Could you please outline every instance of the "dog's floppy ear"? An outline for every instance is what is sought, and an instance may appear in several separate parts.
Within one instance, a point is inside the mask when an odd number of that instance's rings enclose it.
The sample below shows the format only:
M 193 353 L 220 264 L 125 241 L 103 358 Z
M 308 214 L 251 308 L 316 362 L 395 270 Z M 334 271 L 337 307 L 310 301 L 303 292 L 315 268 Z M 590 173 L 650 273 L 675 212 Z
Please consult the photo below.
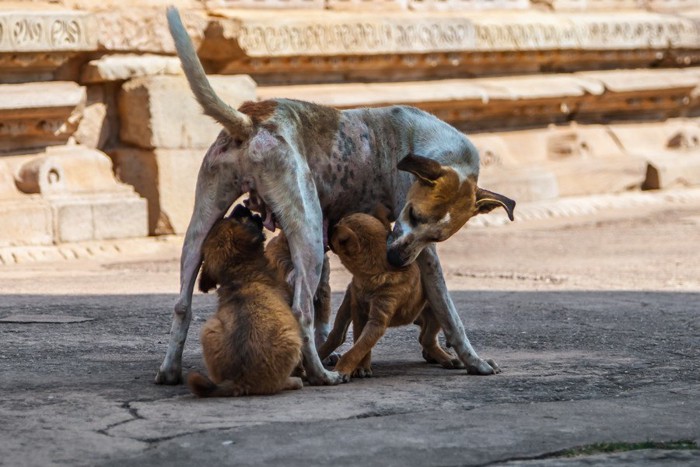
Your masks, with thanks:
M 400 170 L 409 172 L 416 176 L 421 183 L 431 186 L 436 185 L 436 180 L 444 174 L 443 169 L 440 163 L 432 159 L 412 154 L 408 154 L 397 164 L 397 168 Z
M 391 220 L 390 222 L 391 211 L 383 204 L 379 203 L 375 208 L 373 215 L 381 222 L 387 230 L 391 230 Z
M 480 214 L 487 213 L 498 207 L 503 207 L 506 211 L 509 218 L 512 222 L 514 219 L 514 210 L 516 203 L 515 201 L 504 196 L 481 188 L 477 188 L 476 195 L 476 203 L 477 213 Z
M 199 291 L 206 293 L 212 289 L 216 287 L 217 283 L 215 279 L 209 274 L 208 269 L 205 264 L 202 268 L 200 276 L 199 285 Z
M 343 253 L 356 253 L 359 249 L 359 241 L 354 231 L 343 225 L 337 225 L 334 230 L 333 237 L 334 235 L 334 242 L 341 248 Z M 334 252 L 337 254 L 340 252 Z

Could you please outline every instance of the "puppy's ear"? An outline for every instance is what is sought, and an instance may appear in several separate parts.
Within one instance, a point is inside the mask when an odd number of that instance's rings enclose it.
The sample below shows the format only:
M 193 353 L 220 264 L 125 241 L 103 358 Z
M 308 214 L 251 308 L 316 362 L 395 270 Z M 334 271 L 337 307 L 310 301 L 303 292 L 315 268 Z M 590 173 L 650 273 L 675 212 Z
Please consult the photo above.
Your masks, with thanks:
M 212 289 L 216 288 L 217 283 L 215 279 L 210 275 L 208 269 L 205 264 L 202 268 L 200 276 L 199 285 L 199 291 L 206 293 Z
M 380 203 L 375 208 L 374 213 L 374 217 L 378 219 L 384 226 L 387 230 L 391 230 L 391 223 L 390 219 L 391 213 L 389 209 L 384 205 Z
M 337 225 L 334 230 L 332 244 L 337 246 L 340 251 L 333 251 L 337 254 L 342 253 L 349 254 L 353 254 L 359 250 L 359 241 L 356 234 L 349 228 L 343 225 Z
M 440 163 L 432 159 L 420 156 L 409 154 L 402 159 L 396 166 L 400 170 L 409 172 L 416 176 L 419 181 L 424 184 L 429 186 L 433 186 L 436 184 L 436 180 L 442 176 L 444 171 Z
M 514 219 L 514 210 L 516 203 L 515 201 L 504 196 L 481 188 L 477 188 L 476 193 L 476 202 L 477 214 L 487 213 L 498 207 L 503 207 L 506 211 L 509 218 L 512 222 Z
M 236 205 L 230 216 L 231 217 L 235 219 L 240 219 L 246 217 L 251 218 L 253 215 L 249 208 L 248 208 L 242 204 L 237 204 L 239 205 Z

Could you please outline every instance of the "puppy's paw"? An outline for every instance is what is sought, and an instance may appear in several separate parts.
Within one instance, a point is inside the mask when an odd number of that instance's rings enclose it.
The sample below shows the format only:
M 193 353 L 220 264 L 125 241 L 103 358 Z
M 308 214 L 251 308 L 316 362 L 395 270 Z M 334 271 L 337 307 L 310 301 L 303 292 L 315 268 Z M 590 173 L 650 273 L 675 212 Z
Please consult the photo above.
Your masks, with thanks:
M 439 362 L 429 354 L 426 350 L 422 350 L 422 356 L 427 363 L 434 364 Z
M 334 367 L 338 362 L 340 360 L 341 354 L 337 352 L 332 352 L 327 358 L 322 361 L 323 365 L 327 367 Z
M 352 376 L 354 378 L 367 378 L 372 377 L 372 371 L 371 367 L 364 368 L 362 367 L 358 367 L 353 371 Z

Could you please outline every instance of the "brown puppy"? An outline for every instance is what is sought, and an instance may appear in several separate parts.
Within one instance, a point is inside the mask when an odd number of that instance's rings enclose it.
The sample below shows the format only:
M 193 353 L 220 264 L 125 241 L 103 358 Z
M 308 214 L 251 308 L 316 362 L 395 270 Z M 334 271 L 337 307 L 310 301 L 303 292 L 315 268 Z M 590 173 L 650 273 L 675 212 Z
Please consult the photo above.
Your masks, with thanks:
M 201 397 L 256 395 L 272 394 L 285 389 L 298 389 L 302 387 L 302 379 L 289 377 L 301 358 L 301 339 L 299 326 L 290 308 L 291 292 L 286 282 L 280 280 L 276 268 L 270 264 L 264 253 L 264 238 L 261 219 L 242 206 L 237 206 L 230 217 L 218 221 L 207 236 L 203 248 L 204 263 L 199 287 L 204 293 L 218 285 L 219 304 L 215 315 L 206 322 L 201 333 L 204 360 L 209 373 L 209 378 L 197 373 L 191 373 L 188 378 L 189 387 L 194 394 Z
M 270 263 L 277 269 L 279 280 L 290 285 L 289 291 L 290 295 L 290 305 L 292 304 L 293 292 L 291 286 L 294 282 L 294 275 L 293 277 L 294 266 L 286 237 L 281 230 L 280 233 L 269 241 L 265 249 L 265 255 Z M 331 291 L 329 278 L 330 268 L 328 264 L 328 257 L 324 255 L 324 264 L 320 282 L 313 300 L 314 308 L 314 324 L 317 331 L 320 326 L 327 326 L 330 320 L 331 310 Z M 326 330 L 324 335 L 328 335 L 328 330 Z M 317 346 L 322 343 L 316 342 Z
M 386 328 L 414 323 L 421 325 L 420 340 L 426 361 L 439 363 L 448 369 L 464 367 L 459 360 L 449 354 L 438 345 L 437 336 L 441 328 L 431 309 L 427 306 L 417 263 L 402 268 L 392 267 L 387 260 L 386 240 L 390 230 L 388 220 L 381 214 L 376 218 L 366 214 L 353 214 L 343 218 L 336 226 L 331 237 L 331 248 L 339 257 L 344 266 L 354 275 L 337 314 L 334 326 L 326 342 L 318 352 L 322 360 L 344 342 L 351 320 L 353 324 L 354 345 L 337 363 L 335 370 L 344 375 L 358 377 L 371 376 L 371 350 L 385 332 Z

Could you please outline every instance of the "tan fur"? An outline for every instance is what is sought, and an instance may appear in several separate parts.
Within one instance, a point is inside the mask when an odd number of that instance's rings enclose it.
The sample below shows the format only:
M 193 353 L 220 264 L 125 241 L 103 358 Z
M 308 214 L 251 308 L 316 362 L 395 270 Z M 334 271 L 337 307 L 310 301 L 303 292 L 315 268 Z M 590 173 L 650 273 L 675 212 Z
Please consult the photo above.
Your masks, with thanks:
M 288 242 L 284 234 L 281 230 L 278 235 L 272 238 L 268 243 L 265 250 L 265 255 L 270 263 L 275 267 L 280 281 L 291 284 L 290 277 L 294 270 L 294 265 L 292 260 Z M 314 299 L 314 319 L 316 328 L 321 324 L 329 323 L 331 312 L 331 289 L 328 277 L 323 277 L 318 286 Z M 293 298 L 293 291 L 290 285 L 288 288 L 290 306 Z M 324 264 L 323 272 L 328 273 L 330 269 L 329 264 Z M 324 256 L 324 263 L 328 262 L 327 256 Z
M 200 334 L 204 359 L 210 378 L 192 372 L 187 379 L 193 393 L 201 397 L 275 394 L 284 389 L 296 389 L 301 387 L 301 380 L 289 377 L 301 358 L 301 340 L 299 326 L 290 308 L 291 291 L 274 266 L 268 262 L 263 250 L 264 238 L 260 225 L 246 216 L 238 218 L 230 217 L 217 222 L 203 243 L 204 262 L 199 286 L 204 292 L 218 284 L 219 305 L 215 315 L 206 322 Z
M 426 360 L 439 363 L 448 368 L 462 367 L 461 363 L 442 349 L 437 342 L 437 336 L 441 328 L 432 311 L 426 304 L 418 266 L 414 263 L 406 267 L 398 269 L 391 266 L 386 260 L 386 239 L 389 232 L 389 223 L 384 210 L 378 212 L 378 218 L 363 214 L 353 214 L 345 217 L 336 225 L 331 240 L 331 247 L 346 268 L 354 275 L 336 317 L 336 321 L 327 341 L 320 349 L 319 356 L 323 359 L 344 342 L 347 330 L 352 320 L 355 343 L 352 348 L 340 358 L 335 369 L 342 374 L 360 377 L 371 376 L 371 350 L 387 328 L 415 323 L 421 326 L 420 340 Z

